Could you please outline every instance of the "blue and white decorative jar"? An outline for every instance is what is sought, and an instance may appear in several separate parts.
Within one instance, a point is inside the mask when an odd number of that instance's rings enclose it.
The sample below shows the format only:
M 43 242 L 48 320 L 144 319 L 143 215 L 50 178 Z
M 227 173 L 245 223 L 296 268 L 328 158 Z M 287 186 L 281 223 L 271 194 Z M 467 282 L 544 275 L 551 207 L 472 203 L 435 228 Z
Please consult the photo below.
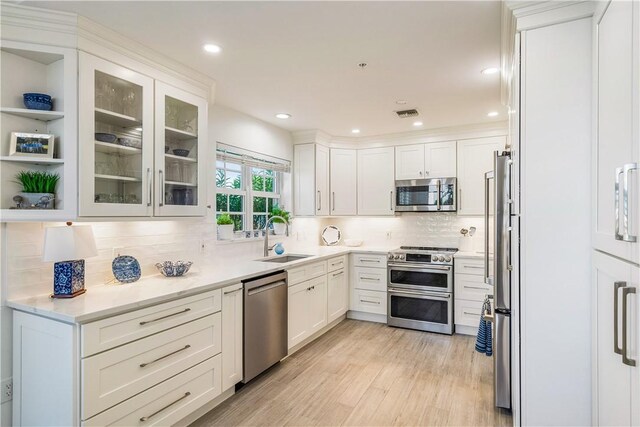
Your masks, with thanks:
M 282 243 L 277 243 L 274 247 L 274 252 L 278 255 L 282 255 L 285 251 L 285 249 Z

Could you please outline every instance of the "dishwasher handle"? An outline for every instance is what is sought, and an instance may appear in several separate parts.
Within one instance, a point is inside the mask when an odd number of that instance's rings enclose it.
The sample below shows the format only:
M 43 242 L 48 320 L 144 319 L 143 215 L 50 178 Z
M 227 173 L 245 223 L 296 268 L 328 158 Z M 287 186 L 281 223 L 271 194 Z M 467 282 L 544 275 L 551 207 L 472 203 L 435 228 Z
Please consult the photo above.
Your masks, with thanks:
M 246 291 L 248 296 L 250 296 L 263 292 L 282 286 L 286 286 L 287 282 L 284 280 L 279 280 L 281 281 L 274 282 L 259 286 L 256 286 L 252 288 L 246 287 L 245 288 Z

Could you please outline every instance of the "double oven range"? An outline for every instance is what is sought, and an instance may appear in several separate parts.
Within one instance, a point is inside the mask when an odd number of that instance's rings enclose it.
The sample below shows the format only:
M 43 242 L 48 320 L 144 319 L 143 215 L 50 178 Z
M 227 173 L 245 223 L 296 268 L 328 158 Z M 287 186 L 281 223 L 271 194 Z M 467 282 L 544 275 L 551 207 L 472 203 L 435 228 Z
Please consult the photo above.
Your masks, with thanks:
M 453 334 L 454 330 L 453 313 L 453 254 L 458 250 L 453 248 L 442 248 L 404 246 L 388 253 L 388 307 L 387 324 L 393 326 L 449 334 Z

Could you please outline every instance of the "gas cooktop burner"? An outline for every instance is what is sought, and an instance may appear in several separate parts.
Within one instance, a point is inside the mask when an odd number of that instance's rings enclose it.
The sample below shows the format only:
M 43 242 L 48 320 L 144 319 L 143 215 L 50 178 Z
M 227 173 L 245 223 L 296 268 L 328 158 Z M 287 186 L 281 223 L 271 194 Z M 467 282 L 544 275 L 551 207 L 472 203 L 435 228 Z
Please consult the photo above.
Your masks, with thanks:
M 422 246 L 402 246 L 399 248 L 388 253 L 388 261 L 395 263 L 430 264 L 453 265 L 453 255 L 457 252 L 457 248 L 420 247 Z
M 400 250 L 405 250 L 410 251 L 408 250 L 423 251 L 435 252 L 444 253 L 453 253 L 457 252 L 457 248 L 446 248 L 432 247 L 410 246 L 402 246 L 401 245 Z

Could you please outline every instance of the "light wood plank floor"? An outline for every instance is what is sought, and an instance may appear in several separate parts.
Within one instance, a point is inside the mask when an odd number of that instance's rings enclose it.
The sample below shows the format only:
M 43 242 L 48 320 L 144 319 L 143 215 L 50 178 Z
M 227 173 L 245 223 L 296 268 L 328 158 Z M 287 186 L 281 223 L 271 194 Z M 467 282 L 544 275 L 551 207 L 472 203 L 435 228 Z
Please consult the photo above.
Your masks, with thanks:
M 492 359 L 474 351 L 475 338 L 461 335 L 448 336 L 394 328 L 379 324 L 350 320 L 345 320 L 323 336 L 274 367 L 244 387 L 232 397 L 194 423 L 194 427 L 215 426 L 313 426 L 420 426 L 424 425 L 449 426 L 506 426 L 512 424 L 510 414 L 493 408 L 492 373 Z

